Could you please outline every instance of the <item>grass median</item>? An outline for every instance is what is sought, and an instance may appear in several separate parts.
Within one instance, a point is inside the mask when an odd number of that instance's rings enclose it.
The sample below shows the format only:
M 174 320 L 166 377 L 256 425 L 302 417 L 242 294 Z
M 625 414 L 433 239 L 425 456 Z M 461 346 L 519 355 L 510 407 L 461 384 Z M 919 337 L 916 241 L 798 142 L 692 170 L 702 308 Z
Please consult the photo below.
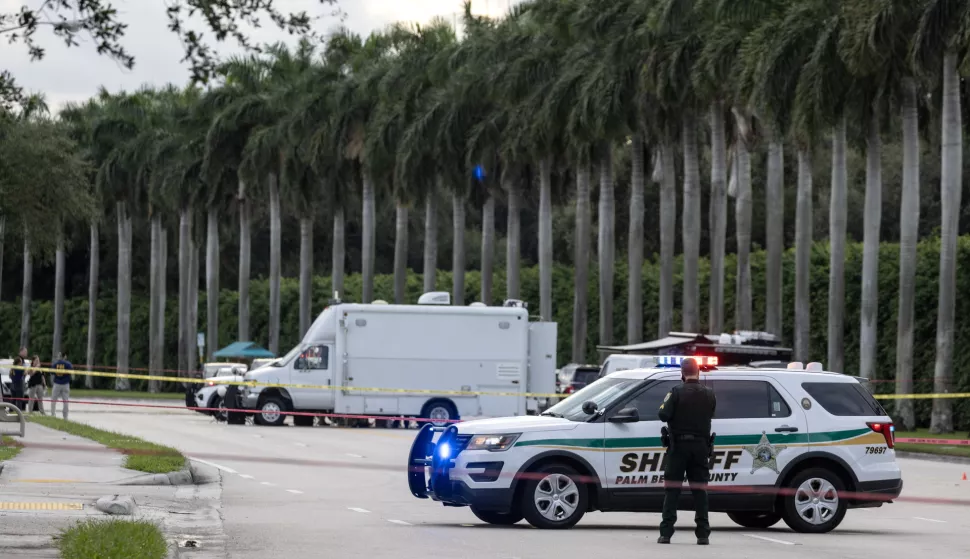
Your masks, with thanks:
M 17 456 L 21 449 L 21 445 L 11 437 L 3 436 L 0 439 L 0 462 L 11 459 Z
M 79 423 L 49 416 L 30 415 L 27 420 L 35 423 L 94 441 L 113 449 L 121 451 L 126 454 L 124 467 L 133 470 L 149 473 L 168 473 L 182 470 L 185 466 L 186 460 L 184 456 L 175 449 L 153 443 L 134 437 L 113 432 L 103 430 Z
M 81 522 L 62 532 L 58 543 L 62 559 L 163 559 L 167 557 L 168 550 L 163 534 L 156 524 L 146 521 L 139 521 L 110 519 L 112 520 L 90 520 Z
M 961 443 L 951 445 L 943 444 L 896 443 L 895 448 L 900 451 L 949 456 L 970 458 L 970 444 L 967 444 L 967 437 L 963 437 L 953 434 L 931 434 L 928 429 L 919 429 L 915 431 L 896 431 L 896 439 L 905 438 L 942 439 L 952 440 L 956 443 Z

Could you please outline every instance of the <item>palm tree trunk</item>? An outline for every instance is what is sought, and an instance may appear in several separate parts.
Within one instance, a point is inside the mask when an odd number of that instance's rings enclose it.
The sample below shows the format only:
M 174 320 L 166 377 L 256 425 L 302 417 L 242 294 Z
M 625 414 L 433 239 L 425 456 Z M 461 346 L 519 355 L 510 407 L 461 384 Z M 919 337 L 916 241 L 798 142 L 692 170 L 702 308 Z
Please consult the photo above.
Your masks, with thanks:
M 492 300 L 495 248 L 495 197 L 488 193 L 483 207 L 482 230 L 481 287 L 481 302 L 486 305 L 490 305 Z
M 860 375 L 865 378 L 874 378 L 876 371 L 877 328 L 879 265 L 882 179 L 881 174 L 881 145 L 879 116 L 877 110 L 873 108 L 873 114 L 869 120 L 864 218 L 864 245 L 863 256 L 860 347 Z
M 542 158 L 539 163 L 539 184 L 540 188 L 539 199 L 539 228 L 538 232 L 539 242 L 538 250 L 539 264 L 539 277 L 540 315 L 542 321 L 553 321 L 552 289 L 553 255 L 552 226 L 552 164 L 550 158 Z
M 591 240 L 591 208 L 590 193 L 591 167 L 589 163 L 581 163 L 577 169 L 576 182 L 576 225 L 575 252 L 573 328 L 572 345 L 572 363 L 585 363 L 586 357 L 589 287 L 589 271 Z
M 810 351 L 810 295 L 810 260 L 812 244 L 812 169 L 811 152 L 801 148 L 798 152 L 798 176 L 796 214 L 796 267 L 794 360 L 805 361 L 809 359 Z
M 54 330 L 51 357 L 52 361 L 60 356 L 62 349 L 62 340 L 64 313 L 64 289 L 66 258 L 66 253 L 63 229 L 62 225 L 58 224 L 58 235 L 55 261 Z
M 765 323 L 767 332 L 780 337 L 782 333 L 783 284 L 782 271 L 782 261 L 784 246 L 784 146 L 781 140 L 772 129 L 769 133 L 767 163 L 766 206 L 766 300 Z
M 915 78 L 905 78 L 902 83 L 903 89 L 902 101 L 903 155 L 902 192 L 900 225 L 900 281 L 896 358 L 896 394 L 909 394 L 913 393 L 913 365 L 915 280 L 919 217 L 920 209 L 919 204 L 920 152 L 917 87 Z M 912 400 L 901 399 L 896 401 L 896 416 L 906 431 L 910 431 L 916 428 L 915 412 Z
M 23 251 L 23 273 L 22 296 L 22 318 L 20 340 L 20 347 L 28 347 L 30 339 L 32 304 L 32 274 L 33 263 L 29 239 L 25 233 L 25 237 Z
M 190 249 L 191 224 L 190 209 L 185 208 L 180 211 L 179 234 L 179 256 L 178 335 L 178 364 L 179 376 L 186 376 L 189 371 L 189 353 L 191 345 L 188 339 L 189 299 L 189 276 L 191 264 Z
M 274 354 L 279 354 L 280 315 L 281 263 L 281 227 L 279 182 L 277 174 L 270 174 L 269 181 L 270 213 L 270 277 L 268 350 Z
M 159 362 L 163 349 L 158 342 L 160 322 L 158 316 L 161 311 L 160 289 L 159 284 L 165 280 L 160 276 L 161 256 L 161 218 L 156 209 L 151 218 L 150 259 L 150 289 L 149 344 L 149 375 L 157 375 L 161 373 Z M 149 380 L 149 392 L 156 393 L 160 391 L 160 383 L 155 380 Z
M 614 299 L 613 288 L 615 257 L 615 200 L 612 150 L 610 144 L 604 144 L 599 162 L 600 182 L 598 221 L 599 228 L 598 243 L 599 276 L 598 283 L 600 303 L 599 308 L 599 338 L 601 344 L 611 344 L 613 340 L 613 303 Z
M 437 223 L 437 215 L 436 198 L 438 190 L 436 187 L 428 195 L 425 201 L 424 257 L 423 262 L 423 291 L 426 292 L 436 291 L 437 253 L 438 243 L 437 232 L 438 228 Z
M 2 288 L 3 266 L 3 256 L 5 249 L 5 232 L 6 216 L 0 214 L 0 288 Z
M 506 189 L 508 194 L 507 215 L 506 277 L 507 285 L 506 299 L 520 299 L 520 266 L 521 236 L 520 231 L 521 217 L 520 213 L 521 207 L 521 199 L 520 186 L 516 179 L 507 180 Z
M 159 289 L 159 302 L 160 310 L 157 321 L 158 345 L 161 349 L 158 361 L 158 366 L 160 370 L 165 370 L 165 361 L 166 348 L 165 344 L 166 330 L 167 296 L 168 264 L 168 238 L 167 231 L 162 224 L 160 231 L 160 246 L 159 269 L 159 276 L 161 280 L 158 285 Z
M 313 245 L 313 220 L 309 217 L 302 217 L 300 221 L 300 232 L 301 236 L 300 253 L 300 333 L 301 340 L 309 328 L 313 315 L 312 300 Z
M 737 190 L 735 202 L 735 211 L 737 247 L 737 263 L 735 324 L 738 330 L 749 330 L 753 329 L 750 250 L 752 225 L 752 200 L 750 155 L 746 141 L 742 138 L 737 141 Z
M 124 375 L 129 374 L 130 343 L 131 275 L 132 227 L 127 202 L 117 202 L 118 228 L 118 292 L 117 315 L 117 373 Z M 115 390 L 126 391 L 130 389 L 129 378 L 117 377 L 115 384 Z
M 673 328 L 673 306 L 676 211 L 676 170 L 674 149 L 668 133 L 665 137 L 660 147 L 661 182 L 660 187 L 660 258 L 661 262 L 659 314 L 658 321 L 658 337 L 665 337 Z
M 343 206 L 339 206 L 335 209 L 333 218 L 334 222 L 333 229 L 332 254 L 332 289 L 342 296 L 343 293 L 344 277 L 345 255 L 346 248 L 345 239 L 345 218 Z
M 250 296 L 249 292 L 251 267 L 251 216 L 250 201 L 246 198 L 240 198 L 239 203 L 240 249 L 238 283 L 238 328 L 237 341 L 250 341 Z M 240 190 L 244 188 L 242 181 L 240 181 Z
M 846 118 L 844 114 L 833 129 L 829 235 L 830 243 L 829 287 L 828 300 L 828 336 L 827 369 L 836 372 L 844 372 L 844 328 L 845 280 L 844 276 L 847 212 Z
M 465 230 L 466 220 L 464 195 L 456 193 L 452 197 L 453 207 L 453 239 L 452 243 L 453 253 L 453 290 L 452 300 L 454 305 L 465 305 L 465 264 L 466 260 L 465 237 Z
M 97 308 L 99 281 L 100 247 L 99 242 L 99 227 L 97 223 L 92 223 L 89 227 L 90 236 L 89 247 L 89 294 L 88 329 L 86 362 L 87 370 L 91 371 L 96 364 L 97 322 Z M 90 375 L 85 375 L 84 384 L 87 389 L 94 389 L 94 377 Z
M 699 168 L 697 150 L 696 123 L 691 113 L 685 113 L 683 120 L 684 192 L 684 202 L 682 226 L 683 230 L 683 306 L 682 311 L 684 332 L 700 332 L 699 314 L 699 280 L 698 276 L 701 224 L 700 220 L 701 202 L 699 187 Z
M 362 179 L 363 188 L 362 229 L 362 278 L 363 282 L 362 291 L 362 303 L 369 303 L 373 300 L 374 277 L 375 241 L 375 193 L 372 180 L 369 171 L 364 171 Z
M 936 356 L 934 376 L 934 393 L 948 392 L 952 384 L 954 322 L 955 316 L 956 256 L 962 181 L 962 117 L 960 103 L 960 78 L 957 72 L 957 57 L 955 51 L 949 50 L 944 53 L 941 160 L 941 201 L 942 215 Z M 953 432 L 952 401 L 948 399 L 933 399 L 930 430 L 933 434 Z
M 197 240 L 195 234 L 197 228 L 193 221 L 190 247 L 189 288 L 188 286 L 189 306 L 187 344 L 189 363 L 189 372 L 192 373 L 198 370 L 200 357 L 198 353 L 197 337 L 198 331 L 198 308 L 200 269 L 200 244 Z
M 711 165 L 711 196 L 709 210 L 710 244 L 710 272 L 709 317 L 708 332 L 719 333 L 723 332 L 724 306 L 724 268 L 727 213 L 726 185 L 727 169 L 724 106 L 719 101 L 712 104 L 710 111 L 712 160 Z
M 634 134 L 631 145 L 631 176 L 630 217 L 628 241 L 628 297 L 627 320 L 627 342 L 631 344 L 641 341 L 643 336 L 642 270 L 643 266 L 644 218 L 645 207 L 644 194 L 645 175 L 644 148 L 642 136 Z
M 395 304 L 406 304 L 407 290 L 408 255 L 409 235 L 409 208 L 404 202 L 398 202 L 396 206 L 396 221 L 394 267 L 394 290 Z
M 206 343 L 205 357 L 207 361 L 211 360 L 211 356 L 219 347 L 219 309 L 220 287 L 220 257 L 219 212 L 216 207 L 210 207 L 207 213 L 206 275 L 207 310 Z

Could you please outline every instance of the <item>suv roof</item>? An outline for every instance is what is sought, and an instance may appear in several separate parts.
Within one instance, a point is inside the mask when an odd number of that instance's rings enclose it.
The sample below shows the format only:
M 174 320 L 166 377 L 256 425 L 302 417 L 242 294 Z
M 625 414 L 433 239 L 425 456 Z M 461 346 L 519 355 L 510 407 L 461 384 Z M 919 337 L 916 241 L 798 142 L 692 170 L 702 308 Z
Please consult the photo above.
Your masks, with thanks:
M 738 367 L 732 366 L 730 367 L 718 367 L 712 370 L 702 370 L 700 375 L 715 378 L 719 374 L 726 373 L 757 376 L 763 376 L 767 374 L 781 378 L 796 380 L 816 379 L 823 375 L 826 379 L 845 379 L 845 381 L 855 381 L 855 378 L 844 374 L 826 371 L 810 371 L 802 369 Z M 608 377 L 640 380 L 644 380 L 665 373 L 680 373 L 679 367 L 653 367 L 644 369 L 635 369 L 619 371 L 607 375 Z

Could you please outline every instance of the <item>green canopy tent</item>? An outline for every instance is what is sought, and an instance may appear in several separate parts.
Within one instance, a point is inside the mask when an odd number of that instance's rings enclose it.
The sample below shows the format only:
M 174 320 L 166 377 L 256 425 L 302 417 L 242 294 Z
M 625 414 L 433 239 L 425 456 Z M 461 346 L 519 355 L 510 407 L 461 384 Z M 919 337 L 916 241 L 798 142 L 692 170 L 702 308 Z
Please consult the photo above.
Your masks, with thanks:
M 213 358 L 220 359 L 248 359 L 271 358 L 276 357 L 273 353 L 257 345 L 253 342 L 245 341 L 237 341 L 219 350 L 213 354 Z

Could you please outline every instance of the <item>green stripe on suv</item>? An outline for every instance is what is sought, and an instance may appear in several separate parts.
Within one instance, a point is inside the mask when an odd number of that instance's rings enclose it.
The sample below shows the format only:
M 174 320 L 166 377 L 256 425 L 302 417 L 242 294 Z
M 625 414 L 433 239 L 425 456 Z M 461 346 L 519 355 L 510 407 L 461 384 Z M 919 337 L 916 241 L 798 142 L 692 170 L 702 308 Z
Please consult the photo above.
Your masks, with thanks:
M 661 437 L 635 437 L 633 438 L 614 438 L 610 439 L 594 438 L 587 439 L 571 438 L 530 440 L 517 442 L 515 447 L 536 446 L 562 446 L 595 449 L 618 449 L 631 448 L 658 447 L 662 445 Z M 872 432 L 870 428 L 838 431 L 801 434 L 775 433 L 767 434 L 769 442 L 773 444 L 821 444 L 839 442 L 857 437 Z M 717 436 L 716 444 L 725 446 L 740 445 L 757 445 L 761 440 L 762 434 L 747 434 L 743 435 Z

